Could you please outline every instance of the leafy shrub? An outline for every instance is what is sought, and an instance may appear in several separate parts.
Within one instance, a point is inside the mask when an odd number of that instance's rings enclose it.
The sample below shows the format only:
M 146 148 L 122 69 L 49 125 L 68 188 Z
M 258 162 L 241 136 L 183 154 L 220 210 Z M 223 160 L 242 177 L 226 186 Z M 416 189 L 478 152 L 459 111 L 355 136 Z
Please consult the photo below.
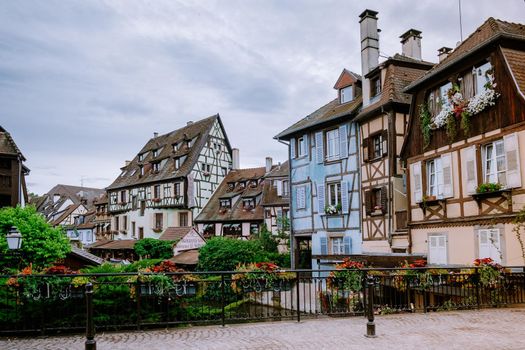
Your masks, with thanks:
M 201 271 L 231 271 L 235 269 L 237 265 L 245 263 L 266 261 L 268 253 L 264 251 L 263 246 L 259 240 L 249 240 L 249 241 L 220 237 L 215 237 L 208 241 L 206 245 L 200 248 L 199 253 L 199 261 L 197 269 Z
M 496 183 L 482 183 L 484 184 L 480 184 L 476 190 L 476 193 L 486 193 L 498 191 L 502 189 L 502 184 Z
M 172 241 L 164 241 L 156 239 L 150 238 L 140 239 L 135 245 L 134 248 L 136 254 L 142 258 L 159 259 L 167 259 L 173 257 L 173 251 L 172 247 L 174 242 Z

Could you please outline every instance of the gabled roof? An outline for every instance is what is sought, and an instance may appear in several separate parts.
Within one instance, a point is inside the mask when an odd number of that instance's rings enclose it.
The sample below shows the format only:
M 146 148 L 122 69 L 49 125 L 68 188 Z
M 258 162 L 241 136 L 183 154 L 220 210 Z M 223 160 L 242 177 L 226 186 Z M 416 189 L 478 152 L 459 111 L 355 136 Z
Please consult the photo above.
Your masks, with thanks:
M 287 181 L 289 174 L 289 162 L 287 161 L 281 165 L 277 165 L 270 173 L 266 175 L 266 180 L 269 183 L 265 185 L 263 191 L 263 195 L 261 203 L 264 206 L 284 206 L 289 205 L 290 198 L 283 196 L 279 196 L 277 192 L 277 188 L 271 184 L 272 179 L 280 178 Z
M 9 132 L 7 132 L 4 128 L 0 126 L 0 154 L 4 154 L 16 156 L 20 156 L 21 157 L 24 162 L 25 158 L 11 136 Z
M 311 128 L 320 128 L 327 124 L 343 118 L 351 116 L 357 113 L 362 101 L 362 96 L 359 96 L 350 102 L 343 104 L 339 103 L 339 98 L 336 98 L 309 115 L 297 122 L 274 137 L 276 139 L 290 139 L 293 135 Z
M 78 208 L 83 205 L 79 203 L 80 204 L 75 204 L 69 205 L 63 213 L 56 219 L 52 222 L 51 223 L 52 226 L 60 225 L 62 221 L 63 221 L 70 215 Z
M 424 82 L 430 79 L 439 73 L 449 68 L 464 58 L 471 55 L 475 55 L 477 51 L 485 47 L 502 38 L 507 38 L 521 41 L 525 40 L 525 25 L 521 24 L 508 22 L 490 17 L 456 48 L 443 60 L 435 66 L 419 79 L 407 86 L 406 91 L 411 92 Z
M 220 117 L 217 113 L 216 115 L 191 123 L 181 128 L 160 136 L 152 138 L 147 142 L 129 164 L 121 168 L 122 172 L 107 189 L 109 190 L 127 187 L 145 183 L 149 183 L 184 177 L 190 173 L 198 159 L 200 153 L 208 138 L 208 135 L 216 120 L 224 130 Z M 156 173 L 145 171 L 144 176 L 140 176 L 140 166 L 144 166 L 145 170 L 154 162 L 161 162 L 162 168 Z M 175 165 L 174 158 L 182 156 L 187 157 L 178 170 L 175 170 Z M 173 144 L 177 144 L 181 145 L 178 151 L 173 152 Z M 188 150 L 185 141 L 192 140 L 193 144 Z M 152 150 L 160 150 L 159 154 L 154 158 Z M 231 151 L 231 147 L 224 131 L 228 149 Z M 139 161 L 139 154 L 145 154 L 143 161 Z
M 374 102 L 364 107 L 355 120 L 361 120 L 370 115 L 370 113 L 389 103 L 393 103 L 410 104 L 411 100 L 411 96 L 403 91 L 405 87 L 423 75 L 429 69 L 433 66 L 433 63 L 414 59 L 399 54 L 398 53 L 384 62 L 367 74 L 367 78 L 374 74 L 379 73 L 382 69 L 386 69 L 380 97 Z
M 525 100 L 525 51 L 521 51 L 512 49 L 505 48 L 501 48 L 503 55 L 512 75 L 515 84 L 518 91 Z
M 346 87 L 355 83 L 361 80 L 361 76 L 355 73 L 350 71 L 345 68 L 340 75 L 334 86 L 334 89 L 340 89 Z
M 244 210 L 242 200 L 237 200 L 236 203 L 232 203 L 232 209 L 221 210 L 219 198 L 237 196 L 241 196 L 246 192 L 250 192 L 254 190 L 262 191 L 265 181 L 261 181 L 254 189 L 247 183 L 245 188 L 243 189 L 237 184 L 233 190 L 229 190 L 228 183 L 251 180 L 252 179 L 259 179 L 265 175 L 265 167 L 258 168 L 254 168 L 231 170 L 221 183 L 199 215 L 194 220 L 194 222 L 248 221 L 262 221 L 264 218 L 264 212 L 262 206 L 258 205 L 252 210 Z
M 117 250 L 124 249 L 133 250 L 137 240 L 128 239 L 126 240 L 112 240 L 96 242 L 96 243 L 89 246 L 88 249 L 93 250 L 91 249 L 99 250 L 97 249 L 103 250 L 101 249 L 108 250 Z
M 159 240 L 172 241 L 178 241 L 188 234 L 193 228 L 191 227 L 167 227 L 159 238 Z

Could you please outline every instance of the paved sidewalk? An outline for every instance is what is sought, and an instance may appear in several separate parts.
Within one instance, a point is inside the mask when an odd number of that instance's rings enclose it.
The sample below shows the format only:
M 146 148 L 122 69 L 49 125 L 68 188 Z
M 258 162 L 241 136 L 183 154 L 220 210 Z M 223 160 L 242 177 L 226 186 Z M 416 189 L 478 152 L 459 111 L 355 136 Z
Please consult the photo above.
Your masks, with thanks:
M 262 350 L 281 349 L 331 349 L 463 349 L 525 349 L 525 308 L 514 309 L 497 309 L 477 311 L 446 312 L 423 314 L 409 314 L 380 316 L 376 318 L 378 338 L 372 339 L 364 337 L 366 320 L 362 317 L 309 319 L 299 323 L 291 321 L 255 323 L 222 326 L 206 326 L 168 329 L 162 330 L 97 334 L 97 350 L 124 350 L 144 349 L 149 350 L 174 349 L 258 349 Z M 0 338 L 0 349 L 83 349 L 85 339 L 81 336 L 61 336 L 63 337 L 16 338 L 10 339 Z

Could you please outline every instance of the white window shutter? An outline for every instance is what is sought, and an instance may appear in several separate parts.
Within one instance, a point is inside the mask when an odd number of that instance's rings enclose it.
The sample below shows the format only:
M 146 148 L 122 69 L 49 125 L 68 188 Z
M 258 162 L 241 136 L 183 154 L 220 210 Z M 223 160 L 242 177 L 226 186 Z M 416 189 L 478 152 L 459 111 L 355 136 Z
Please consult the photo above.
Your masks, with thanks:
M 327 237 L 320 237 L 320 245 L 321 255 L 328 255 L 328 241 Z
M 411 164 L 410 169 L 411 177 L 412 199 L 412 204 L 416 204 L 422 201 L 423 197 L 422 187 L 421 168 L 421 161 Z
M 304 146 L 305 150 L 304 156 L 307 156 L 309 153 L 309 149 L 308 134 L 305 134 L 303 137 Z
M 446 235 L 432 235 L 428 237 L 428 242 L 429 262 L 430 264 L 443 265 L 447 264 L 447 256 L 446 239 Z
M 318 213 L 324 213 L 325 207 L 325 188 L 324 184 L 320 184 L 317 186 L 317 190 L 318 208 Z
M 518 188 L 522 186 L 521 181 L 520 157 L 519 152 L 519 146 L 518 135 L 515 133 L 508 135 L 504 136 L 504 144 L 507 170 L 506 172 L 507 188 Z
M 296 158 L 296 140 L 295 138 L 291 138 L 290 141 L 290 157 L 293 158 L 291 159 Z
M 192 176 L 191 172 L 187 177 L 187 186 L 188 186 L 187 190 L 187 194 L 188 202 L 187 204 L 190 209 L 195 206 L 194 184 L 193 174 Z
M 342 181 L 341 184 L 341 202 L 342 212 L 344 213 L 348 213 L 349 211 L 349 207 L 348 188 L 348 184 L 346 181 Z
M 453 179 L 452 164 L 452 158 L 451 153 L 446 153 L 441 156 L 442 173 L 443 179 L 443 198 L 449 198 L 454 197 Z
M 316 148 L 316 152 L 317 162 L 318 163 L 320 164 L 324 162 L 323 140 L 323 133 L 321 132 L 317 132 L 315 135 Z
M 478 186 L 477 174 L 476 149 L 475 145 L 467 148 L 463 149 L 462 158 L 462 173 L 465 178 L 465 189 L 467 194 L 471 194 L 475 193 Z
M 351 253 L 352 247 L 351 241 L 351 237 L 347 236 L 346 236 L 343 238 L 344 252 L 347 256 L 348 255 Z
M 275 180 L 276 190 L 277 188 L 277 194 L 278 196 L 282 196 L 282 187 L 283 185 L 281 180 Z
M 340 150 L 340 158 L 343 159 L 348 157 L 348 139 L 347 126 L 346 124 L 339 126 L 339 130 Z

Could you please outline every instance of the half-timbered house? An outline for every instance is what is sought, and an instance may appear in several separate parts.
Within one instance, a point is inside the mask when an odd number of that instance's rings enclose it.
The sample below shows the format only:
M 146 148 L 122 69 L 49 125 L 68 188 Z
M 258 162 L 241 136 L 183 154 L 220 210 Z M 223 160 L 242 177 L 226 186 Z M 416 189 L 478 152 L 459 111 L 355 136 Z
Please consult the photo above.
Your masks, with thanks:
M 409 85 L 406 91 L 413 94 L 408 135 L 401 153 L 406 160 L 408 172 L 409 220 L 412 252 L 428 254 L 428 261 L 433 264 L 471 264 L 474 259 L 490 257 L 495 261 L 507 265 L 521 265 L 525 263 L 522 242 L 516 236 L 512 222 L 525 203 L 525 183 L 522 179 L 525 160 L 525 26 L 490 18 L 453 50 L 446 48 L 440 49 L 440 62 L 420 79 Z
M 231 168 L 232 164 L 232 150 L 219 115 L 214 116 L 195 122 L 188 122 L 185 127 L 163 135 L 155 134 L 129 163 L 121 168 L 121 173 L 107 189 L 110 213 L 113 217 L 112 227 L 115 238 L 158 238 L 166 227 L 183 227 L 192 226 L 193 220 L 200 212 Z
M 361 104 L 361 80 L 359 75 L 344 69 L 334 87 L 337 92 L 336 98 L 280 133 L 275 138 L 280 141 L 289 145 L 290 187 L 290 210 L 292 266 L 303 268 L 319 268 L 326 264 L 330 265 L 345 255 L 361 253 L 361 230 L 359 210 L 359 183 L 357 127 L 353 120 L 357 113 Z
M 263 189 L 262 205 L 264 209 L 264 223 L 268 231 L 275 235 L 279 233 L 289 236 L 289 204 L 290 200 L 289 191 L 289 162 L 287 161 L 282 164 L 278 164 L 274 167 L 272 163 L 272 158 L 266 157 L 266 166 L 265 185 Z
M 363 107 L 356 119 L 359 125 L 360 145 L 361 199 L 362 207 L 361 213 L 363 229 L 362 236 L 364 253 L 407 253 L 409 243 L 408 240 L 406 195 L 404 171 L 400 161 L 400 153 L 407 127 L 411 96 L 403 92 L 403 88 L 423 74 L 434 65 L 421 59 L 421 32 L 413 29 L 401 35 L 402 54 L 395 54 L 379 64 L 379 37 L 377 25 L 377 11 L 366 10 L 360 15 L 361 57 L 363 80 Z
M 0 126 L 0 208 L 6 206 L 10 206 L 14 207 L 18 205 L 24 206 L 28 201 L 28 195 L 26 185 L 25 178 L 29 173 L 29 169 L 22 163 L 26 160 L 20 150 L 15 143 L 11 135 L 5 129 Z
M 267 160 L 267 166 L 263 167 L 242 169 L 238 168 L 238 160 L 234 161 L 233 169 L 222 182 L 206 206 L 195 220 L 198 230 L 204 237 L 221 236 L 236 238 L 247 239 L 259 234 L 265 221 L 265 211 L 270 210 L 268 221 L 275 222 L 275 226 L 271 225 L 269 229 L 277 230 L 277 214 L 279 207 L 281 215 L 285 214 L 288 207 L 287 191 L 277 194 L 277 187 L 274 192 L 273 186 L 283 185 L 271 180 L 287 178 L 283 171 L 287 168 L 283 165 L 272 165 L 271 160 Z M 266 176 L 271 176 L 270 180 L 266 180 Z M 233 158 L 238 159 L 238 155 Z

